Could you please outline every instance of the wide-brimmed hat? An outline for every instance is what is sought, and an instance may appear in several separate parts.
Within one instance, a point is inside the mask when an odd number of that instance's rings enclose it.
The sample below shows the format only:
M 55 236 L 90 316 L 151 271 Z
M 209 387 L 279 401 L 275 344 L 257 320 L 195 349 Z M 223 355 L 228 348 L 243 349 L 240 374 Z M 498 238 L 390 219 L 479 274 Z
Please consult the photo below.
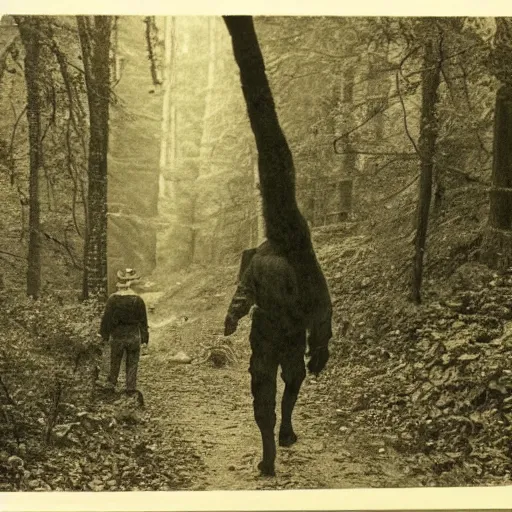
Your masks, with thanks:
M 120 283 L 127 283 L 127 282 L 139 280 L 140 278 L 139 274 L 137 273 L 135 269 L 127 268 L 124 270 L 119 270 L 117 273 L 117 278 Z

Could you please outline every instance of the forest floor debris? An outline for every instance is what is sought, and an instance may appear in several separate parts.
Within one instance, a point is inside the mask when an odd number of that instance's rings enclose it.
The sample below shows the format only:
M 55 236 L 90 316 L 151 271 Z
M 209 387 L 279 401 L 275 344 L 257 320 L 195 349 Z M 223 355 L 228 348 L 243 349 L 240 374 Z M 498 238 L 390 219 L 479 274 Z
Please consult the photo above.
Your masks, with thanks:
M 512 280 L 509 273 L 496 274 L 477 261 L 479 236 L 485 216 L 477 196 L 464 204 L 459 200 L 468 190 L 459 190 L 448 199 L 444 215 L 455 222 L 439 221 L 430 238 L 422 305 L 416 306 L 407 301 L 412 245 L 406 236 L 398 236 L 391 245 L 390 237 L 407 230 L 407 222 L 390 217 L 388 224 L 381 222 L 376 229 L 362 228 L 373 236 L 373 249 L 354 259 L 338 259 L 339 246 L 353 247 L 355 238 L 323 245 L 319 252 L 333 292 L 337 320 L 350 325 L 343 336 L 334 336 L 334 357 L 328 369 L 329 391 L 340 411 L 340 419 L 335 428 L 344 425 L 348 418 L 359 432 L 378 433 L 390 442 L 416 473 L 425 475 L 423 481 L 428 485 L 481 485 L 509 483 L 512 469 L 512 440 L 510 395 L 512 390 L 511 368 Z M 372 286 L 362 286 L 366 279 Z
M 197 297 L 190 289 L 173 298 L 173 309 L 192 316 L 191 320 L 176 330 L 169 325 L 152 331 L 152 344 L 141 368 L 141 386 L 148 397 L 148 406 L 160 431 L 166 433 L 169 424 L 178 425 L 181 435 L 192 446 L 204 465 L 203 471 L 195 473 L 192 490 L 240 490 L 403 486 L 420 485 L 417 479 L 411 478 L 406 467 L 390 453 L 383 454 L 378 448 L 368 451 L 368 439 L 344 435 L 332 436 L 329 430 L 338 417 L 330 405 L 325 379 L 307 378 L 296 408 L 296 428 L 300 441 L 290 449 L 281 448 L 278 453 L 276 478 L 260 478 L 257 467 L 261 454 L 261 444 L 259 432 L 253 418 L 250 378 L 247 368 L 250 354 L 248 342 L 249 320 L 243 319 L 236 334 L 221 343 L 215 326 L 222 325 L 224 305 L 208 310 L 195 309 L 201 301 L 201 293 Z M 179 347 L 192 355 L 192 365 L 175 365 L 170 362 L 170 354 Z M 236 354 L 236 359 L 222 358 L 223 364 L 219 364 L 220 354 Z M 163 315 L 167 309 L 163 302 L 154 313 Z M 282 393 L 283 385 L 279 383 L 277 392 Z M 218 271 L 229 275 L 230 269 Z
M 243 319 L 236 334 L 226 339 L 222 333 L 223 321 L 238 271 L 236 267 L 194 268 L 188 273 L 154 275 L 160 288 L 147 291 L 151 338 L 147 353 L 140 360 L 140 383 L 145 405 L 117 394 L 108 396 L 99 385 L 91 396 L 91 372 L 96 355 L 93 342 L 81 347 L 78 340 L 87 338 L 87 326 L 70 311 L 55 323 L 44 320 L 55 305 L 23 306 L 20 311 L 5 310 L 10 317 L 0 381 L 3 439 L 0 451 L 1 490 L 299 489 L 312 488 L 495 485 L 510 483 L 512 434 L 512 274 L 496 274 L 475 260 L 483 215 L 465 215 L 457 198 L 450 198 L 452 223 L 440 220 L 430 239 L 422 306 L 412 305 L 408 299 L 408 276 L 411 247 L 409 220 L 396 215 L 378 223 L 370 219 L 314 230 L 318 253 L 330 285 L 335 309 L 335 322 L 329 366 L 318 379 L 307 377 L 295 411 L 299 443 L 288 449 L 279 449 L 276 479 L 260 479 L 256 468 L 260 453 L 260 437 L 253 418 L 248 368 L 250 319 Z M 55 357 L 71 340 L 83 359 Z M 64 332 L 49 352 L 49 344 L 61 326 Z M 58 361 L 57 373 L 47 374 Z M 179 353 L 182 363 L 172 360 Z M 103 366 L 99 380 L 106 378 Z
M 42 311 L 39 323 L 33 305 L 29 304 L 16 312 L 17 324 L 3 323 L 11 328 L 5 337 L 9 343 L 0 355 L 2 382 L 0 393 L 1 418 L 0 473 L 0 491 L 28 490 L 33 491 L 171 490 L 185 489 L 191 485 L 193 473 L 201 471 L 201 463 L 188 443 L 182 439 L 178 426 L 167 425 L 165 441 L 139 395 L 132 397 L 106 389 L 103 385 L 108 365 L 108 349 L 97 342 L 90 343 L 94 348 L 75 365 L 76 353 L 82 354 L 84 348 L 70 336 L 65 347 L 46 348 L 48 330 L 44 322 L 49 311 L 53 311 L 54 303 L 38 305 Z M 37 329 L 31 330 L 27 319 L 33 322 Z M 79 337 L 89 338 L 81 330 Z M 65 324 L 74 325 L 67 318 Z

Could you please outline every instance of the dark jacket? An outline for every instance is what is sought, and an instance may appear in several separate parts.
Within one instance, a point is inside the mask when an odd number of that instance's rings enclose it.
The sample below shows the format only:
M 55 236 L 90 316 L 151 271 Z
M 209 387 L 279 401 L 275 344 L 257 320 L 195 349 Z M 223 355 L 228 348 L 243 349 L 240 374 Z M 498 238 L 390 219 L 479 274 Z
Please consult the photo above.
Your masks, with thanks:
M 148 325 L 146 307 L 142 298 L 134 293 L 122 293 L 116 292 L 109 297 L 106 304 L 100 327 L 100 334 L 104 340 L 108 340 L 110 336 L 116 338 L 140 334 L 141 343 L 147 344 L 149 340 Z

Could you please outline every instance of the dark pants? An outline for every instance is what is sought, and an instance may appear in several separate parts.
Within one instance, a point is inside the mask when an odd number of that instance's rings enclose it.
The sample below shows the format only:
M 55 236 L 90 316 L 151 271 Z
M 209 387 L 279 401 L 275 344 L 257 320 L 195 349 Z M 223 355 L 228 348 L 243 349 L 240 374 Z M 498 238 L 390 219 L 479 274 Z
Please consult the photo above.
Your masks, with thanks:
M 107 380 L 111 385 L 116 386 L 119 375 L 120 369 L 123 356 L 126 352 L 126 387 L 127 391 L 135 391 L 136 389 L 138 364 L 140 356 L 140 349 L 141 345 L 139 331 L 135 333 L 118 337 L 112 336 L 110 341 L 111 345 L 111 350 L 110 373 Z
M 306 375 L 304 358 L 306 347 L 306 334 L 305 330 L 294 332 L 285 332 L 280 328 L 278 323 L 270 320 L 260 310 L 255 310 L 253 316 L 250 341 L 252 351 L 249 370 L 251 377 L 251 388 L 253 396 L 254 416 L 261 433 L 263 446 L 263 459 L 260 464 L 260 470 L 265 474 L 273 475 L 276 451 L 274 432 L 276 421 L 275 409 L 276 405 L 277 371 L 281 365 L 281 377 L 286 385 L 281 404 L 281 423 L 279 433 L 279 445 L 288 446 L 294 443 L 297 439 L 292 426 L 292 413 L 302 384 Z

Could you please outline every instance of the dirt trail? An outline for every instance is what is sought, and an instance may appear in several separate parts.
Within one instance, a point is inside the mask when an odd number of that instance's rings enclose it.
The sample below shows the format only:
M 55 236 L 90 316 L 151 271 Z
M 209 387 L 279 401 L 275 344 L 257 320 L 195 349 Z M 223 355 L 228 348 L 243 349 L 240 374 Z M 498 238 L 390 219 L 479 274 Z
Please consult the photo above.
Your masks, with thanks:
M 419 485 L 407 471 L 397 454 L 377 440 L 359 440 L 349 424 L 339 430 L 340 419 L 335 408 L 326 394 L 325 377 L 320 377 L 317 381 L 309 376 L 305 382 L 295 410 L 294 425 L 300 440 L 291 448 L 279 448 L 276 464 L 277 478 L 259 478 L 256 466 L 260 459 L 261 447 L 259 432 L 253 419 L 248 362 L 247 322 L 234 339 L 234 349 L 238 357 L 238 362 L 220 369 L 214 368 L 207 363 L 177 364 L 170 361 L 171 355 L 181 350 L 194 353 L 194 343 L 200 341 L 204 331 L 202 322 L 192 320 L 185 328 L 176 318 L 152 319 L 151 339 L 148 356 L 143 357 L 140 368 L 140 387 L 146 398 L 146 407 L 166 443 L 172 444 L 173 439 L 165 436 L 177 426 L 184 440 L 189 442 L 206 467 L 205 471 L 192 476 L 194 490 L 240 490 L 273 489 L 376 487 L 401 487 Z M 218 310 L 208 316 L 215 322 L 223 315 L 222 304 L 218 304 Z M 278 401 L 284 388 L 280 382 Z

